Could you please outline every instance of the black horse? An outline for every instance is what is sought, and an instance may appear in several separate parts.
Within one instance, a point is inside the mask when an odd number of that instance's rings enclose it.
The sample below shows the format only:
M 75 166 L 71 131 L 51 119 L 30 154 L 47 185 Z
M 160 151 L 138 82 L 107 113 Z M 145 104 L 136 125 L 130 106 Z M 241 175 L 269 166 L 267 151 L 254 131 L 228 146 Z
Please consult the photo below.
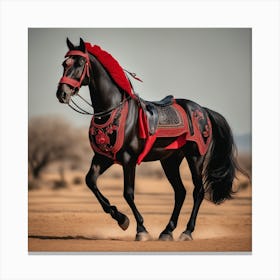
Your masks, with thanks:
M 100 127 L 111 118 L 113 113 L 117 115 L 112 119 L 119 120 L 123 114 L 121 110 L 127 105 L 127 115 L 123 126 L 124 132 L 122 141 L 118 150 L 106 156 L 106 146 L 116 135 L 117 131 L 110 134 L 96 132 L 95 143 L 91 142 L 95 153 L 89 171 L 86 176 L 86 183 L 98 200 L 104 211 L 112 216 L 124 231 L 129 227 L 129 220 L 126 215 L 118 211 L 117 207 L 110 204 L 109 200 L 101 193 L 97 186 L 97 180 L 100 175 L 116 162 L 122 166 L 124 179 L 124 190 L 123 194 L 133 213 L 137 223 L 137 229 L 136 240 L 140 241 L 151 240 L 150 236 L 144 225 L 144 221 L 134 202 L 134 195 L 135 173 L 137 161 L 147 142 L 139 136 L 139 108 L 144 104 L 149 104 L 138 98 L 131 98 L 112 78 L 108 72 L 96 57 L 87 51 L 85 42 L 80 38 L 80 46 L 74 46 L 67 37 L 67 43 L 69 51 L 66 55 L 67 59 L 63 63 L 64 73 L 57 90 L 56 96 L 61 103 L 69 104 L 73 95 L 78 94 L 79 87 L 84 86 L 89 87 L 92 106 L 94 110 L 93 122 Z M 178 217 L 186 195 L 186 191 L 180 176 L 179 167 L 183 159 L 186 158 L 191 172 L 194 186 L 193 197 L 193 208 L 185 231 L 180 235 L 179 240 L 192 240 L 192 232 L 194 231 L 197 215 L 201 204 L 206 195 L 208 199 L 217 204 L 231 198 L 233 193 L 232 184 L 238 167 L 235 156 L 235 146 L 231 130 L 225 118 L 216 112 L 202 107 L 191 101 L 183 99 L 175 99 L 176 103 L 181 107 L 189 118 L 190 109 L 194 108 L 211 122 L 211 140 L 206 152 L 202 155 L 199 151 L 197 143 L 193 141 L 187 141 L 175 149 L 166 149 L 167 146 L 174 142 L 177 138 L 173 137 L 164 137 L 156 138 L 150 150 L 142 161 L 153 161 L 160 160 L 163 169 L 175 193 L 175 202 L 173 211 L 168 224 L 159 236 L 159 240 L 173 240 L 172 232 L 176 228 Z M 120 129 L 121 124 L 116 121 L 117 130 Z M 91 131 L 90 138 L 95 133 Z

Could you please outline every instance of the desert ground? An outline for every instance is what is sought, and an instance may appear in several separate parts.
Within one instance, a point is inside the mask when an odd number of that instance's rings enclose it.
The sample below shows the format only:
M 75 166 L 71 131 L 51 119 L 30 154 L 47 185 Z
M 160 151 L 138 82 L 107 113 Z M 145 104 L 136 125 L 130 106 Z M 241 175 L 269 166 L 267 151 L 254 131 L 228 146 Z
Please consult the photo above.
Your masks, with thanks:
M 44 175 L 42 186 L 28 191 L 28 244 L 29 252 L 157 252 L 252 252 L 252 187 L 248 180 L 243 176 L 239 174 L 234 183 L 234 189 L 238 190 L 233 199 L 225 202 L 220 205 L 215 205 L 205 199 L 201 205 L 192 241 L 177 241 L 179 236 L 185 229 L 192 207 L 192 193 L 193 187 L 187 166 L 182 166 L 183 180 L 187 190 L 187 196 L 179 218 L 178 225 L 173 234 L 175 241 L 158 241 L 158 236 L 168 223 L 173 207 L 173 191 L 164 175 L 157 170 L 159 166 L 155 163 L 147 163 L 137 171 L 135 198 L 136 204 L 144 219 L 146 228 L 153 237 L 153 241 L 141 242 L 134 241 L 136 232 L 136 224 L 132 213 L 123 196 L 121 168 L 116 166 L 98 180 L 98 187 L 110 201 L 112 205 L 116 205 L 118 209 L 130 218 L 130 226 L 125 232 L 119 227 L 116 221 L 103 211 L 97 200 L 85 184 L 83 179 L 85 172 L 75 171 L 64 173 L 68 183 L 67 187 L 59 188 L 54 188 L 53 183 L 56 179 L 57 173 L 49 172 Z

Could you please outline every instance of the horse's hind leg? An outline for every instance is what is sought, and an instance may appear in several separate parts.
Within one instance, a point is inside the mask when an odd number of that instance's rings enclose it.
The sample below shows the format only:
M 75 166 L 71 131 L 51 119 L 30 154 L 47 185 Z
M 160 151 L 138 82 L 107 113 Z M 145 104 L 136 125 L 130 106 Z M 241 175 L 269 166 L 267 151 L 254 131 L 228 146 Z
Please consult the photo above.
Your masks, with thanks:
M 117 207 L 115 206 L 111 206 L 109 200 L 101 193 L 97 187 L 97 181 L 98 177 L 108 169 L 113 163 L 113 161 L 103 156 L 96 154 L 93 158 L 91 166 L 89 171 L 87 175 L 86 176 L 86 183 L 91 190 L 95 195 L 102 207 L 105 212 L 110 214 L 118 223 L 120 227 L 124 230 L 128 229 L 129 224 L 129 220 L 125 215 L 118 211 Z
M 188 240 L 192 240 L 192 232 L 194 231 L 197 215 L 201 204 L 204 198 L 204 191 L 202 179 L 202 172 L 204 157 L 202 156 L 197 157 L 191 156 L 187 156 L 187 160 L 191 171 L 193 183 L 194 184 L 193 199 L 193 206 L 190 218 L 187 225 L 186 230 L 180 235 L 179 240 L 182 241 Z
M 183 156 L 178 154 L 174 154 L 167 159 L 161 160 L 161 164 L 168 179 L 174 190 L 175 194 L 175 202 L 173 212 L 169 221 L 165 229 L 160 233 L 159 239 L 164 241 L 173 240 L 172 232 L 176 228 L 179 215 L 186 195 L 186 191 L 181 179 L 179 169 Z

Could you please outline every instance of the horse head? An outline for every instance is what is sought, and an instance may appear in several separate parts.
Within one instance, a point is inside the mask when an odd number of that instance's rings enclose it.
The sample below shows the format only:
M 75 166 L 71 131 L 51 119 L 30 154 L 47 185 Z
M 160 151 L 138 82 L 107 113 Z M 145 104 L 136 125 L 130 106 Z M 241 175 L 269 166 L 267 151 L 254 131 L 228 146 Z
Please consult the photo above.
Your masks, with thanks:
M 75 47 L 67 37 L 67 45 L 69 49 L 64 58 L 66 58 L 62 64 L 63 68 L 63 75 L 59 82 L 58 87 L 56 94 L 57 98 L 58 98 L 59 102 L 69 104 L 70 101 L 72 96 L 79 92 L 80 87 L 89 83 L 90 71 L 90 60 L 88 52 L 86 50 L 85 44 L 82 38 L 80 38 L 80 45 Z

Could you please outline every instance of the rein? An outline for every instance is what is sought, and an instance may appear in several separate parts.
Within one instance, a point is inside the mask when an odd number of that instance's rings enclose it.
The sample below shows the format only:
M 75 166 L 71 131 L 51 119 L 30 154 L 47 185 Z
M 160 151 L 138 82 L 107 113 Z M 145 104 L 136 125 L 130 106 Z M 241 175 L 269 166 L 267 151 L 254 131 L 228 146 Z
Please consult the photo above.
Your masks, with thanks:
M 132 98 L 130 97 L 132 96 L 128 96 L 128 97 L 123 99 L 118 105 L 108 110 L 92 114 L 96 117 L 99 118 L 101 118 L 108 115 L 112 113 L 112 111 L 113 111 L 120 107 L 127 101 Z
M 76 108 L 70 104 L 67 105 L 73 110 L 81 114 L 88 115 L 94 115 L 93 113 L 87 112 L 87 111 L 83 109 L 72 100 L 71 99 L 72 103 L 76 106 Z
M 123 105 L 124 103 L 130 99 L 131 99 L 131 96 L 127 96 L 129 97 L 123 99 L 119 104 L 112 108 L 108 110 L 99 112 L 97 113 L 91 113 L 87 111 L 82 108 L 75 102 L 71 99 L 71 101 L 75 106 L 75 107 L 70 104 L 68 104 L 69 107 L 75 111 L 81 114 L 87 115 L 91 115 L 98 118 L 101 118 L 110 114 L 116 109 Z M 92 104 L 91 104 L 85 99 L 82 96 L 77 93 L 75 94 L 79 97 L 86 103 L 91 107 L 93 108 Z

